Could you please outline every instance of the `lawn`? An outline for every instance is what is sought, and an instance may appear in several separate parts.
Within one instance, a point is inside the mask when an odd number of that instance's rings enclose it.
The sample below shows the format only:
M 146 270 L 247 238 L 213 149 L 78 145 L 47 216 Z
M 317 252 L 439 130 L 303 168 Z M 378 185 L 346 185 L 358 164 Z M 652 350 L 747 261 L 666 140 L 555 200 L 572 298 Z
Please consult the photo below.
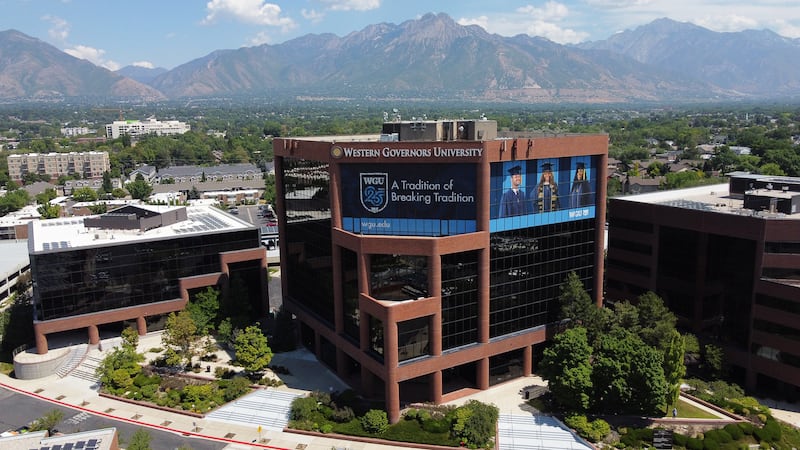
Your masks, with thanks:
M 707 419 L 715 419 L 719 418 L 718 416 L 708 412 L 684 401 L 678 401 L 677 410 L 677 417 L 680 418 Z M 670 414 L 669 412 L 668 417 L 671 417 L 673 409 L 669 408 Z

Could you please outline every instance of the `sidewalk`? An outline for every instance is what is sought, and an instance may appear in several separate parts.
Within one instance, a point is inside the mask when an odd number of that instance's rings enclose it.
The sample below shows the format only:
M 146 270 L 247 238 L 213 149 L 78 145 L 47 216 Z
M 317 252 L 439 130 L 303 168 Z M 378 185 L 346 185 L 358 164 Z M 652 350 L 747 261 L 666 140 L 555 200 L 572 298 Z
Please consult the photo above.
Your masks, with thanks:
M 279 431 L 270 431 L 266 427 L 248 426 L 193 417 L 132 404 L 100 396 L 96 385 L 91 381 L 71 376 L 61 378 L 56 374 L 33 380 L 19 380 L 0 374 L 0 386 L 47 401 L 93 414 L 142 426 L 194 437 L 228 443 L 227 449 L 255 449 L 259 448 L 282 449 L 329 450 L 334 447 L 352 450 L 389 450 L 397 447 L 390 445 L 382 445 L 350 441 L 345 439 L 310 436 Z M 312 370 L 292 373 L 303 373 L 303 384 L 314 390 L 318 387 L 342 389 L 341 381 L 321 364 L 317 363 L 317 367 Z M 300 351 L 293 354 L 279 354 L 275 363 L 291 368 L 297 362 L 305 367 L 314 363 Z M 140 338 L 138 350 L 146 354 L 146 358 L 153 359 L 153 354 L 147 351 L 160 345 L 160 333 L 151 333 Z M 307 390 L 283 386 L 271 389 L 297 394 L 306 394 Z M 105 352 L 111 347 L 111 340 L 103 340 Z M 224 363 L 220 361 L 201 364 L 214 367 Z

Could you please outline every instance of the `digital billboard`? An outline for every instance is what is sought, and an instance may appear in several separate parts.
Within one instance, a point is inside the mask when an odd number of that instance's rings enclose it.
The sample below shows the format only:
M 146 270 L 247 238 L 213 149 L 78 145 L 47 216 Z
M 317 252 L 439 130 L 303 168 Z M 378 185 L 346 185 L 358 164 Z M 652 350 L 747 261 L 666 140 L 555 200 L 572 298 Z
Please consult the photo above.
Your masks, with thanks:
M 347 231 L 362 234 L 421 236 L 441 236 L 467 233 L 476 231 L 476 166 L 472 164 L 344 164 L 340 166 L 343 227 Z
M 580 156 L 518 161 L 511 161 L 491 164 L 490 195 L 490 232 L 496 232 L 595 217 L 596 172 L 594 163 L 595 159 L 590 156 Z

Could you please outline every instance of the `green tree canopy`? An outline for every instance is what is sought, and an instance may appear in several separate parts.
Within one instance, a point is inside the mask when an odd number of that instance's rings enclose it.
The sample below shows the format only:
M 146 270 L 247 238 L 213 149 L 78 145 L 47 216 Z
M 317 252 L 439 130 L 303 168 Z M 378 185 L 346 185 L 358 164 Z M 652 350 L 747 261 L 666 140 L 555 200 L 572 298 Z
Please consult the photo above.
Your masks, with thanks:
M 96 201 L 98 198 L 97 194 L 92 188 L 86 187 L 81 187 L 73 190 L 71 197 L 77 202 L 89 202 Z
M 217 314 L 220 308 L 219 290 L 209 286 L 204 290 L 196 294 L 187 305 L 186 309 L 189 313 L 197 328 L 197 333 L 202 334 L 206 334 L 214 328 L 214 324 L 217 319 Z
M 149 183 L 142 179 L 137 178 L 135 181 L 127 183 L 125 186 L 126 189 L 130 194 L 133 199 L 145 200 L 149 197 L 153 190 L 153 187 Z
M 266 368 L 269 364 L 273 355 L 272 351 L 268 345 L 267 339 L 263 334 L 258 324 L 249 326 L 236 336 L 234 343 L 235 355 L 235 360 L 237 364 L 243 367 L 246 371 L 251 373 L 260 371 Z
M 541 376 L 546 380 L 555 400 L 562 406 L 568 410 L 577 412 L 586 411 L 590 404 L 592 389 L 590 357 L 592 350 L 588 343 L 586 329 L 582 327 L 573 327 L 555 336 L 551 345 L 544 350 L 544 354 L 540 367 Z
M 197 335 L 197 327 L 188 311 L 184 310 L 177 313 L 170 313 L 166 321 L 164 331 L 162 335 L 162 344 L 167 348 L 167 357 L 168 363 L 175 365 L 186 365 L 191 364 L 192 359 L 196 354 L 201 336 Z

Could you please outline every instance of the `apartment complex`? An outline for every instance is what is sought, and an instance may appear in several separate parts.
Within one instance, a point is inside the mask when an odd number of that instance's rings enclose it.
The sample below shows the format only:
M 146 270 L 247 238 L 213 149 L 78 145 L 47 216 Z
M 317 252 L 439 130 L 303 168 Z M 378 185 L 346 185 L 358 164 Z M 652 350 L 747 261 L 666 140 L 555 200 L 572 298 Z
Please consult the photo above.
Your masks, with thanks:
M 737 173 L 731 175 L 729 184 L 612 198 L 609 207 L 609 238 L 607 268 L 607 300 L 632 300 L 646 291 L 657 292 L 685 326 L 697 334 L 701 341 L 720 345 L 724 350 L 733 375 L 747 387 L 776 389 L 789 399 L 800 399 L 800 178 L 778 177 Z
M 123 135 L 129 135 L 133 138 L 150 134 L 159 135 L 167 135 L 184 134 L 190 130 L 190 125 L 186 123 L 175 120 L 165 121 L 159 121 L 152 117 L 143 121 L 135 120 L 120 120 L 105 125 L 107 139 L 108 138 L 116 139 Z
M 284 306 L 299 318 L 301 342 L 365 396 L 384 398 L 390 421 L 397 422 L 402 405 L 419 401 L 441 403 L 458 397 L 471 389 L 487 389 L 502 381 L 531 374 L 558 315 L 560 286 L 571 271 L 577 273 L 595 302 L 602 302 L 603 246 L 608 135 L 567 135 L 498 139 L 496 122 L 488 120 L 425 121 L 387 122 L 380 135 L 307 138 L 276 138 L 274 144 Z
M 266 313 L 266 254 L 260 244 L 258 228 L 216 208 L 208 206 L 171 206 L 127 205 L 102 215 L 31 222 L 28 241 L 34 294 L 34 329 L 38 354 L 48 353 L 47 334 L 86 328 L 90 345 L 99 343 L 98 325 L 134 320 L 140 334 L 146 333 L 150 321 L 157 321 L 162 315 L 183 309 L 189 299 L 190 290 L 218 285 L 225 292 L 233 278 L 251 288 L 248 293 L 253 310 L 259 313 Z
M 28 174 L 47 175 L 55 179 L 63 175 L 78 175 L 84 178 L 101 178 L 103 173 L 110 170 L 109 156 L 107 152 L 92 152 L 50 153 L 44 154 L 34 153 L 9 155 L 7 159 L 9 176 L 13 180 L 19 182 Z

